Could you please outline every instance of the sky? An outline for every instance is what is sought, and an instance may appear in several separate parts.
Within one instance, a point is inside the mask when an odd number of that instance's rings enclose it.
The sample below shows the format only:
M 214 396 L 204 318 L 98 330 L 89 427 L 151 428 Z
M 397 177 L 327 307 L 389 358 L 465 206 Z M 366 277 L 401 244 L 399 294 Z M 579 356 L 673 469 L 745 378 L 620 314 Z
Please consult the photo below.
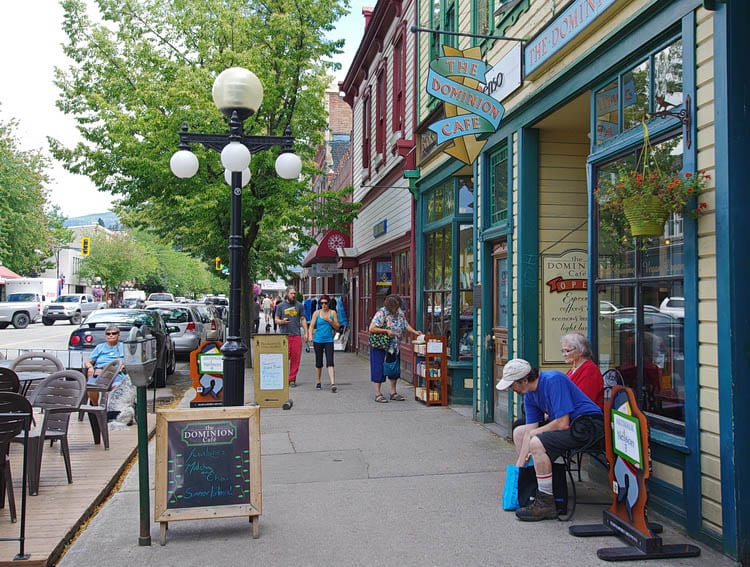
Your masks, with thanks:
M 54 106 L 59 93 L 53 83 L 54 66 L 64 67 L 68 63 L 61 46 L 67 38 L 62 30 L 62 9 L 57 0 L 4 0 L 0 20 L 0 54 L 0 121 L 6 122 L 13 118 L 19 123 L 15 131 L 21 150 L 40 150 L 54 163 L 48 171 L 52 181 L 46 186 L 50 202 L 60 206 L 63 214 L 68 217 L 105 212 L 111 208 L 114 199 L 109 193 L 99 192 L 89 178 L 68 173 L 59 162 L 53 161 L 48 151 L 47 136 L 56 138 L 69 147 L 81 140 L 72 117 L 64 114 Z M 342 69 L 337 75 L 337 81 L 343 79 L 360 42 L 364 27 L 362 6 L 375 6 L 375 1 L 351 0 L 350 14 L 340 20 L 335 31 L 328 35 L 333 39 L 344 38 L 346 42 L 343 55 L 336 59 L 342 64 Z

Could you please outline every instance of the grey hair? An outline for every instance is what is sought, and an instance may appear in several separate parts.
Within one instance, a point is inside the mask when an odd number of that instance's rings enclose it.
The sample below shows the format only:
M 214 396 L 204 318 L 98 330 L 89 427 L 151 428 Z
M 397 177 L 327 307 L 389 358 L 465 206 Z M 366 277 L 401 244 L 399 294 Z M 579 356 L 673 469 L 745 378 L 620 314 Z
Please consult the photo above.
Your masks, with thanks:
M 591 359 L 593 355 L 590 341 L 583 335 L 579 333 L 571 333 L 565 335 L 560 339 L 561 345 L 567 344 L 574 348 L 578 352 L 586 359 Z

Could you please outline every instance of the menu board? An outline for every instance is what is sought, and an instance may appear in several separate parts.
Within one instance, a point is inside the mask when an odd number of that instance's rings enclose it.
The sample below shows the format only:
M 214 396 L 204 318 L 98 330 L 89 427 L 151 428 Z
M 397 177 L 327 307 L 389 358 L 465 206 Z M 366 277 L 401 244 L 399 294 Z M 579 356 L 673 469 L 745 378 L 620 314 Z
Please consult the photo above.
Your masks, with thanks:
M 261 485 L 259 407 L 233 407 L 162 410 L 157 413 L 157 423 L 155 493 L 155 520 L 159 522 L 178 520 L 239 516 L 255 516 L 261 513 Z
M 228 420 L 224 421 L 173 422 L 168 424 L 167 469 L 167 508 L 180 508 L 250 503 L 250 482 L 248 436 L 248 424 L 246 420 Z

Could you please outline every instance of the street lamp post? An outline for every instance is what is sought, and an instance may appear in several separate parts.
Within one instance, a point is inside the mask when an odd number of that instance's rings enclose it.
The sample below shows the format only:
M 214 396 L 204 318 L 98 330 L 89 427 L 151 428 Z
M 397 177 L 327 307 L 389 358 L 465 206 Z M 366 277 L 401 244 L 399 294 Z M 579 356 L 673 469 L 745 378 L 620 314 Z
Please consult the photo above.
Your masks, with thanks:
M 220 111 L 229 118 L 229 134 L 190 133 L 184 123 L 181 131 L 179 148 L 170 161 L 171 170 L 178 178 L 191 178 L 198 170 L 198 159 L 190 150 L 189 143 L 197 143 L 221 153 L 221 161 L 225 169 L 225 178 L 231 187 L 231 201 L 229 251 L 230 293 L 229 302 L 229 326 L 227 339 L 223 346 L 224 406 L 244 405 L 244 373 L 246 346 L 242 342 L 240 331 L 241 252 L 243 247 L 242 226 L 242 187 L 250 181 L 249 163 L 251 154 L 279 146 L 283 149 L 276 162 L 276 173 L 284 179 L 296 179 L 301 171 L 301 160 L 293 151 L 294 139 L 288 126 L 284 136 L 247 136 L 243 134 L 243 121 L 257 112 L 263 100 L 263 87 L 257 77 L 247 69 L 235 67 L 225 70 L 217 76 L 212 89 L 213 100 Z

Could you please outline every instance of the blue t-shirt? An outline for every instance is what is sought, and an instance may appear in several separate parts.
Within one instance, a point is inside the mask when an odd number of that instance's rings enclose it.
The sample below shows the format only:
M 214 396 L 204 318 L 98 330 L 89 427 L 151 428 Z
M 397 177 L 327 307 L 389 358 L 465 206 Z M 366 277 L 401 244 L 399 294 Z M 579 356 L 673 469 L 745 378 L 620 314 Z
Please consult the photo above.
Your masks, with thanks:
M 110 346 L 105 342 L 96 346 L 92 352 L 89 358 L 93 362 L 96 369 L 95 374 L 112 361 L 124 358 L 124 348 L 123 344 L 119 342 L 114 346 Z M 114 383 L 117 384 L 126 376 L 122 370 L 115 378 Z M 95 378 L 91 377 L 88 382 L 94 382 Z
M 334 341 L 334 333 L 331 322 L 329 319 L 323 317 L 322 312 L 318 312 L 318 316 L 315 322 L 315 328 L 313 334 L 313 342 L 318 343 L 329 343 Z M 333 312 L 329 312 L 329 317 L 333 318 Z
M 524 404 L 526 415 L 526 423 L 538 423 L 544 420 L 544 414 L 548 416 L 550 421 L 569 413 L 571 424 L 578 416 L 592 414 L 602 415 L 601 409 L 593 402 L 562 372 L 553 370 L 540 372 L 536 391 L 525 393 L 524 398 Z

